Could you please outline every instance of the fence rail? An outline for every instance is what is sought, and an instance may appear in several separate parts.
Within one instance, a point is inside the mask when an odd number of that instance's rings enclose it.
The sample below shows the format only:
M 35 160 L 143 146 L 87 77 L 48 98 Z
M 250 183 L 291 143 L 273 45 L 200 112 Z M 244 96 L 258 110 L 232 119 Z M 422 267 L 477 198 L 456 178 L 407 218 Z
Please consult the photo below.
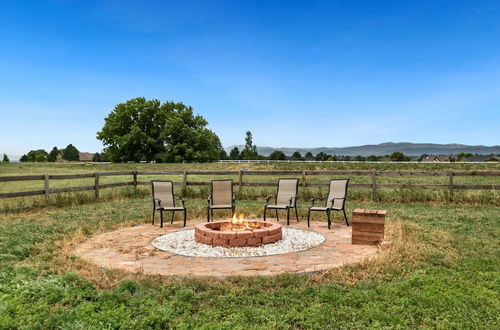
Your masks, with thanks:
M 100 189 L 128 186 L 149 185 L 150 182 L 138 181 L 138 175 L 178 175 L 183 177 L 182 181 L 172 182 L 176 185 L 187 186 L 200 186 L 209 184 L 205 182 L 188 181 L 188 175 L 205 175 L 209 176 L 220 175 L 235 175 L 239 179 L 233 182 L 233 186 L 238 186 L 241 192 L 242 187 L 275 187 L 277 183 L 269 182 L 244 182 L 244 176 L 302 176 L 299 180 L 302 188 L 313 187 L 327 187 L 329 183 L 307 183 L 307 177 L 322 176 L 371 176 L 371 183 L 355 183 L 348 185 L 352 188 L 369 188 L 375 193 L 376 189 L 397 189 L 401 188 L 424 189 L 449 189 L 451 199 L 455 190 L 477 189 L 484 190 L 500 190 L 500 185 L 490 184 L 480 184 L 466 185 L 453 183 L 453 176 L 500 176 L 500 171 L 346 171 L 342 170 L 338 171 L 253 171 L 238 170 L 240 171 L 134 171 L 102 172 L 79 174 L 43 175 L 9 176 L 0 177 L 0 182 L 9 182 L 35 180 L 44 180 L 44 189 L 28 191 L 0 193 L 0 198 L 7 198 L 43 195 L 48 199 L 49 194 L 80 191 L 94 190 L 96 198 L 99 198 Z M 448 178 L 448 184 L 397 184 L 377 183 L 377 178 L 385 176 L 400 177 L 425 176 L 440 176 Z M 94 178 L 94 185 L 60 188 L 50 188 L 50 180 L 82 179 L 80 178 Z M 132 181 L 103 184 L 100 183 L 100 178 L 108 176 L 128 176 L 132 176 Z

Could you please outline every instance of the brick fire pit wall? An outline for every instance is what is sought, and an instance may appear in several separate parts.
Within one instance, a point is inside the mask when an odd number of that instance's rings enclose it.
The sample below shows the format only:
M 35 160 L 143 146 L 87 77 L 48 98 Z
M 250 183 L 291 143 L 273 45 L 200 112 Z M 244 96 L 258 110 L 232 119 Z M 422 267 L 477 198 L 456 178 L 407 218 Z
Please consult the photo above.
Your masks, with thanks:
M 218 230 L 223 224 L 227 224 L 227 221 L 222 221 L 216 222 L 195 225 L 195 241 L 199 243 L 208 244 L 213 246 L 234 247 L 256 247 L 265 244 L 277 242 L 282 239 L 282 226 L 279 224 L 261 221 L 248 221 L 254 223 L 259 223 L 262 227 L 258 229 L 237 231 L 222 231 Z

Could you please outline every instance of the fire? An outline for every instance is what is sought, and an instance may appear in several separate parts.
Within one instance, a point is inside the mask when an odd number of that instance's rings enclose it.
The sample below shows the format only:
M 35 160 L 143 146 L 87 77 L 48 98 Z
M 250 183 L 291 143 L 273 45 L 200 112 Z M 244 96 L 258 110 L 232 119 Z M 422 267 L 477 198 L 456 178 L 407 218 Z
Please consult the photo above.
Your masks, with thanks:
M 237 215 L 235 214 L 231 220 L 225 225 L 221 226 L 220 230 L 223 231 L 233 231 L 252 230 L 260 228 L 260 226 L 258 223 L 246 220 L 244 214 Z

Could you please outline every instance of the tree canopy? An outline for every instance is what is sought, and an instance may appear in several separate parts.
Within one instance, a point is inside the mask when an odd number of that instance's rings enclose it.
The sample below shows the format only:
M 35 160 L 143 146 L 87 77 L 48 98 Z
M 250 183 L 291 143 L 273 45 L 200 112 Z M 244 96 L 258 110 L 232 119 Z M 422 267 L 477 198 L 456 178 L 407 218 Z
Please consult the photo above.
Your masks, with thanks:
M 393 152 L 390 156 L 390 160 L 393 161 L 409 161 L 410 159 L 402 153 L 400 152 Z
M 58 156 L 60 152 L 57 147 L 53 147 L 53 148 L 50 152 L 47 157 L 47 161 L 51 162 L 55 162 L 57 160 L 57 156 Z
M 284 160 L 286 159 L 286 155 L 281 151 L 274 151 L 269 155 L 269 159 L 272 160 Z
M 79 151 L 76 147 L 71 144 L 69 144 L 64 150 L 62 154 L 62 158 L 65 160 L 70 161 L 79 161 Z
M 302 156 L 300 152 L 296 151 L 292 154 L 292 159 L 297 160 L 301 160 L 302 158 Z
M 6 154 L 4 152 L 3 157 L 2 163 L 3 162 L 10 162 L 10 160 Z
M 32 150 L 22 156 L 20 159 L 21 162 L 43 162 L 47 161 L 47 159 L 48 153 L 43 149 L 39 149 L 35 150 Z
M 247 160 L 251 160 L 258 159 L 259 157 L 257 150 L 256 145 L 253 144 L 253 140 L 252 133 L 249 131 L 246 132 L 245 143 L 245 147 L 243 151 L 241 153 L 241 158 Z
M 97 132 L 97 138 L 101 140 L 106 147 L 105 152 L 113 162 L 137 161 L 182 162 L 207 162 L 217 160 L 221 157 L 222 146 L 219 139 L 215 133 L 205 127 L 209 124 L 201 115 L 193 115 L 193 108 L 180 103 L 169 102 L 161 103 L 158 99 L 148 100 L 141 97 L 116 105 L 114 109 L 105 119 L 105 123 L 101 131 Z

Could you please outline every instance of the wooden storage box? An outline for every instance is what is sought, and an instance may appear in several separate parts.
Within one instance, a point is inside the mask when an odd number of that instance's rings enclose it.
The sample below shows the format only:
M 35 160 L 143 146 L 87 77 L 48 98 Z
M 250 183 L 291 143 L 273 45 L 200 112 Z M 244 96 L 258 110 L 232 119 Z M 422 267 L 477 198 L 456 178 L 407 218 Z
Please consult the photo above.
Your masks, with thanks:
M 352 244 L 372 245 L 376 245 L 382 242 L 384 234 L 386 210 L 353 209 L 352 224 Z

